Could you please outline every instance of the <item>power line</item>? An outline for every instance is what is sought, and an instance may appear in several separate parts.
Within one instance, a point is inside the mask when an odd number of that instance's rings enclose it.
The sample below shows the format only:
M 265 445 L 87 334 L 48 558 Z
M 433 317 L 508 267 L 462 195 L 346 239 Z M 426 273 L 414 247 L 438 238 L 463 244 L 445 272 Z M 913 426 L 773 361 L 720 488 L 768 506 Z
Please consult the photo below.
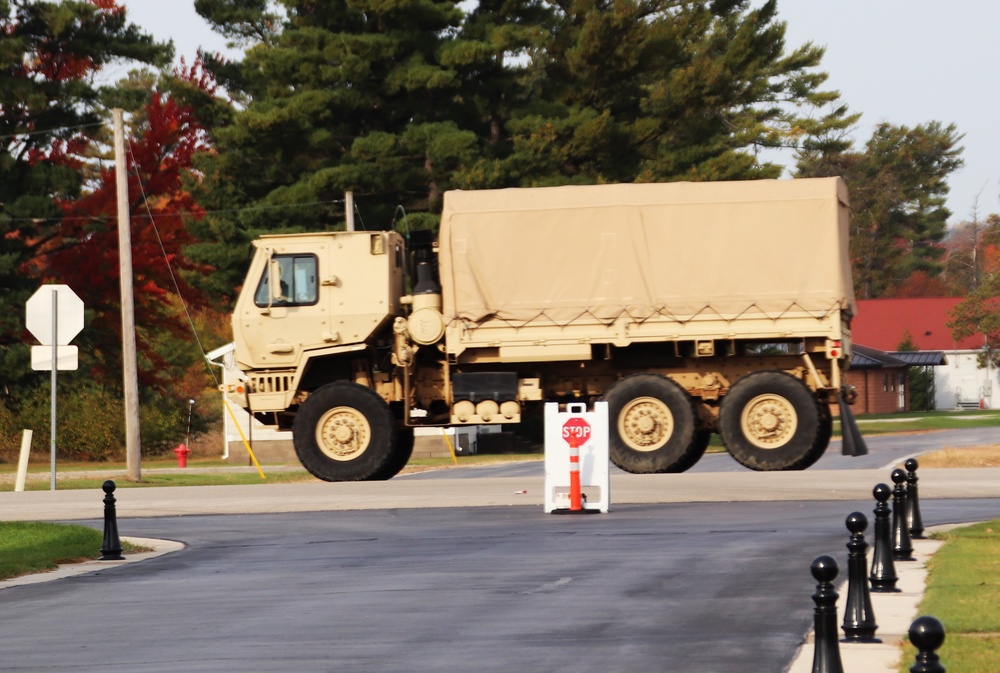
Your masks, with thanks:
M 288 208 L 343 204 L 343 199 L 284 204 L 251 206 L 242 208 L 193 211 L 181 211 L 169 213 L 151 213 L 146 203 L 147 214 L 141 213 L 130 215 L 131 220 L 144 219 L 158 219 L 179 216 L 199 217 L 203 215 L 222 214 L 229 214 L 253 211 L 263 211 L 276 210 Z M 4 219 L 13 222 L 24 221 L 41 223 L 46 222 L 79 221 L 106 220 L 117 220 L 117 215 L 95 215 L 91 216 L 39 217 L 9 217 Z
M 208 362 L 205 350 L 189 310 L 187 302 L 182 293 L 163 242 L 155 223 L 155 219 L 149 208 L 148 201 L 142 179 L 138 183 L 148 217 L 153 222 L 153 230 L 162 254 L 169 275 L 178 299 L 181 305 L 198 348 L 201 353 L 203 361 L 217 387 L 219 385 L 219 381 L 214 370 Z M 130 141 L 125 138 L 129 154 L 135 164 L 135 159 Z
M 98 122 L 90 124 L 71 126 L 67 126 L 44 130 L 28 131 L 19 133 L 0 135 L 0 139 L 4 140 L 9 139 L 14 139 L 29 136 L 52 134 L 68 130 L 76 130 L 89 128 L 102 127 L 106 124 Z

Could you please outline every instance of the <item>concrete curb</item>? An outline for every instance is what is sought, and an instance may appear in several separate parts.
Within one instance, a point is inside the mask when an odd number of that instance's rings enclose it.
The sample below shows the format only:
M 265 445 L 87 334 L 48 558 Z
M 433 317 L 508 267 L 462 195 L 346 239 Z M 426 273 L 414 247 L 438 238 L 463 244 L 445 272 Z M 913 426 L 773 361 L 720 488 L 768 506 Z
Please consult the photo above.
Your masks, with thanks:
M 872 609 L 877 625 L 875 637 L 883 642 L 869 643 L 839 641 L 839 650 L 844 671 L 865 671 L 869 673 L 898 673 L 902 662 L 902 645 L 908 643 L 908 632 L 911 624 L 918 616 L 917 611 L 926 587 L 927 564 L 935 552 L 943 545 L 942 541 L 927 539 L 913 539 L 913 561 L 900 561 L 894 563 L 898 581 L 896 586 L 901 591 L 893 593 L 871 593 Z M 786 673 L 809 673 L 813 670 L 814 648 L 814 633 L 811 629 Z M 837 590 L 839 594 L 838 609 L 842 619 L 843 609 L 847 596 L 846 557 L 844 562 L 838 561 L 841 565 L 841 575 Z M 924 533 L 939 532 L 958 526 L 951 525 L 937 527 Z M 838 631 L 842 633 L 838 621 Z
M 127 555 L 123 560 L 103 561 L 95 559 L 79 563 L 61 565 L 52 571 L 37 573 L 0 581 L 0 590 L 13 587 L 51 581 L 116 568 L 125 565 L 146 560 L 183 549 L 185 545 L 178 541 L 128 537 L 123 537 L 122 540 L 141 546 L 150 547 L 153 551 Z

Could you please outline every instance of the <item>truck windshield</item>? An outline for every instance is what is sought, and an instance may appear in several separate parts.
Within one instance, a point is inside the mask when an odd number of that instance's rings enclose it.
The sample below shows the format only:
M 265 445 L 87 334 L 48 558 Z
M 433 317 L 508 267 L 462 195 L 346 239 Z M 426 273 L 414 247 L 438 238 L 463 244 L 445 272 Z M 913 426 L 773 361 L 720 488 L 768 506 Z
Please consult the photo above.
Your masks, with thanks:
M 271 294 L 270 283 L 271 274 L 268 268 L 264 270 L 259 281 L 255 295 L 255 304 L 259 307 L 309 305 L 314 304 L 318 301 L 317 266 L 317 258 L 313 255 L 274 255 L 271 259 L 271 264 L 276 264 L 279 270 L 280 284 L 280 291 Z

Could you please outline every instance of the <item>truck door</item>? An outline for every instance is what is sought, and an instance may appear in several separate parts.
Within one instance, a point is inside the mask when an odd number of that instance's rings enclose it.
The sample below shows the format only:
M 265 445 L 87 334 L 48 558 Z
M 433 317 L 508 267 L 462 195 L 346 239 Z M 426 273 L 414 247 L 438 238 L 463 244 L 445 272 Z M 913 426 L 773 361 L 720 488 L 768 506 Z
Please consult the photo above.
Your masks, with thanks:
M 248 332 L 256 332 L 253 338 L 258 345 L 257 353 L 267 366 L 293 366 L 297 363 L 303 349 L 323 342 L 322 332 L 327 323 L 328 313 L 320 304 L 317 255 L 312 252 L 282 252 L 270 251 L 267 264 L 258 278 L 254 298 L 254 309 L 257 319 L 249 321 L 257 324 L 247 324 Z

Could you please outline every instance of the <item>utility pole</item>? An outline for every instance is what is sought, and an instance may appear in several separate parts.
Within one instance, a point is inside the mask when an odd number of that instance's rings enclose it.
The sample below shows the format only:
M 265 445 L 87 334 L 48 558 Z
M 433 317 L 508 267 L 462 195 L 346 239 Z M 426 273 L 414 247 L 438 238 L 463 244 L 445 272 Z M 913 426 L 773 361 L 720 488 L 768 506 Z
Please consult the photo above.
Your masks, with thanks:
M 131 481 L 141 481 L 141 460 L 138 403 L 137 366 L 134 313 L 133 280 L 127 174 L 124 146 L 123 110 L 117 107 L 113 112 L 115 161 L 116 169 L 121 301 L 123 361 L 123 384 L 126 436 L 127 478 Z

